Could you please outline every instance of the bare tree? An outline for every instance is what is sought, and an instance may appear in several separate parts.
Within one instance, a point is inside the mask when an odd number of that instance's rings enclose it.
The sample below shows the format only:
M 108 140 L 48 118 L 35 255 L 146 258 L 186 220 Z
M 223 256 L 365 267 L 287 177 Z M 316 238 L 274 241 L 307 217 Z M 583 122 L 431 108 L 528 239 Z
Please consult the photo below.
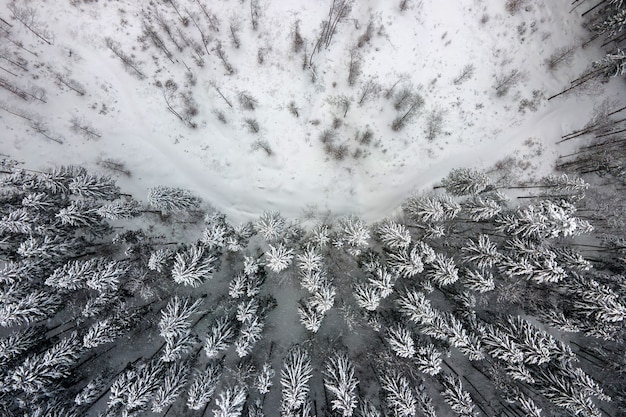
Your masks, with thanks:
M 426 122 L 427 123 L 426 132 L 426 138 L 430 141 L 434 140 L 442 131 L 443 120 L 444 110 L 440 109 L 434 109 L 428 114 Z
M 299 20 L 295 22 L 293 33 L 293 52 L 295 53 L 299 53 L 302 49 L 304 45 L 304 40 L 300 32 L 299 21 Z M 306 63 L 306 59 L 305 57 L 305 61 Z M 306 58 L 306 53 L 305 56 Z
M 514 69 L 506 73 L 502 74 L 496 76 L 496 83 L 494 87 L 496 91 L 496 95 L 499 97 L 506 95 L 510 89 L 514 87 L 521 81 L 525 78 L 525 74 L 517 69 Z
M 381 88 L 379 84 L 373 79 L 369 79 L 364 83 L 362 85 L 359 96 L 358 105 L 360 106 L 372 97 L 373 97 L 380 93 Z
M 348 77 L 348 85 L 353 86 L 361 72 L 362 61 L 362 57 L 358 52 L 356 48 L 351 48 L 349 54 L 350 52 L 350 60 L 348 70 L 349 68 Z
M 320 52 L 322 48 L 328 48 L 336 32 L 337 27 L 341 20 L 347 17 L 351 10 L 352 0 L 333 0 L 328 13 L 328 20 L 324 20 L 322 23 L 322 30 L 309 59 L 309 65 L 312 65 L 312 60 L 315 53 Z
M 256 106 L 258 105 L 258 101 L 248 92 L 243 91 L 239 93 L 238 97 L 240 104 L 244 110 L 255 110 Z
M 18 6 L 14 0 L 6 6 L 12 12 L 12 17 L 18 21 L 38 38 L 47 44 L 52 46 L 52 36 L 38 19 L 37 13 L 35 8 L 27 6 Z
M 209 36 L 205 33 L 198 22 L 197 16 L 193 13 L 187 10 L 186 11 L 187 15 L 200 34 L 202 44 L 208 56 L 210 53 L 208 48 L 208 44 L 209 44 L 211 40 Z
M 459 75 L 455 78 L 453 82 L 455 85 L 459 85 L 468 80 L 472 77 L 475 71 L 475 66 L 472 64 L 468 64 L 463 67 L 463 68 Z
M 145 78 L 145 76 L 139 68 L 138 64 L 133 57 L 130 56 L 123 52 L 119 43 L 113 40 L 109 37 L 105 37 L 105 44 L 109 50 L 110 50 L 121 60 L 125 67 L 130 69 L 141 79 Z
M 215 51 L 218 57 L 221 61 L 228 75 L 233 75 L 235 71 L 231 64 L 230 64 L 228 60 L 225 52 L 223 49 L 222 43 L 220 41 L 216 41 Z
M 243 120 L 251 133 L 259 133 L 260 129 L 257 119 L 247 118 Z
M 547 66 L 550 70 L 554 70 L 560 65 L 569 63 L 573 58 L 576 48 L 575 46 L 568 46 L 559 48 L 545 61 Z
M 241 24 L 239 20 L 235 17 L 232 17 L 229 24 L 229 32 L 231 41 L 233 45 L 236 49 L 239 49 L 241 44 L 239 33 L 241 29 Z
M 94 128 L 91 124 L 84 119 L 84 118 L 77 115 L 73 115 L 70 120 L 70 127 L 73 132 L 81 135 L 87 139 L 92 140 L 101 138 L 100 132 Z
M 403 103 L 407 103 L 399 107 L 396 105 L 397 109 L 405 107 L 408 105 L 408 109 L 401 115 L 397 116 L 391 124 L 392 130 L 397 131 L 401 130 L 405 125 L 409 121 L 416 115 L 417 111 L 424 103 L 424 101 L 420 95 L 416 94 L 411 94 L 407 99 L 403 99 Z
M 71 90 L 75 92 L 81 96 L 85 96 L 86 90 L 84 86 L 74 79 L 70 78 L 70 74 L 63 74 L 59 72 L 54 73 L 56 79 L 60 84 L 64 85 Z
M 197 5 L 198 4 L 202 11 L 209 24 L 210 29 L 216 32 L 219 32 L 219 24 L 220 24 L 219 20 L 215 14 L 211 11 L 206 8 L 200 1 L 201 0 L 196 0 Z
M 255 31 L 258 29 L 259 19 L 261 15 L 261 6 L 260 8 L 259 0 L 250 0 L 250 5 L 251 23 L 253 31 Z

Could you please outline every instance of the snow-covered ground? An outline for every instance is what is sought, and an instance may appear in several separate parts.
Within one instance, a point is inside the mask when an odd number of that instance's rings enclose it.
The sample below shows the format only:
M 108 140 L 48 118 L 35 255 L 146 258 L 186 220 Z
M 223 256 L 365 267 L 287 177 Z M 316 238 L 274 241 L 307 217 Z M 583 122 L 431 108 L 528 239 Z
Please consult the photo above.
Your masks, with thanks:
M 41 169 L 56 164 L 80 164 L 103 171 L 97 163 L 105 158 L 123 162 L 132 175 L 117 178 L 123 189 L 141 198 L 149 187 L 161 184 L 188 188 L 235 221 L 247 220 L 266 210 L 278 210 L 291 219 L 309 212 L 357 213 L 372 222 L 391 214 L 412 191 L 427 191 L 453 168 L 465 166 L 489 167 L 510 154 L 526 160 L 524 176 L 539 176 L 550 171 L 559 152 L 554 143 L 561 135 L 584 125 L 596 104 L 614 94 L 609 85 L 596 87 L 593 93 L 573 94 L 548 101 L 544 99 L 568 86 L 601 51 L 596 47 L 579 48 L 589 35 L 581 25 L 580 9 L 570 13 L 570 0 L 529 1 L 513 16 L 506 11 L 502 0 L 414 0 L 401 12 L 396 1 L 359 0 L 339 23 L 329 46 L 310 56 L 331 2 L 260 1 L 259 29 L 252 30 L 249 1 L 212 1 L 207 6 L 219 20 L 219 32 L 211 30 L 197 1 L 179 0 L 174 3 L 182 14 L 192 14 L 209 37 L 202 67 L 193 61 L 190 46 L 179 52 L 162 31 L 158 32 L 173 53 L 171 61 L 151 43 L 141 43 L 142 20 L 158 11 L 173 28 L 201 45 L 200 31 L 190 24 L 183 26 L 170 2 L 105 1 L 68 3 L 49 0 L 17 2 L 35 9 L 37 27 L 48 32 L 53 45 L 46 44 L 13 19 L 5 6 L 0 16 L 13 25 L 11 35 L 37 56 L 3 43 L 27 61 L 27 72 L 4 61 L 2 78 L 25 88 L 35 85 L 47 89 L 47 103 L 26 102 L 4 90 L 0 91 L 2 103 L 39 115 L 53 134 L 64 138 L 62 145 L 35 134 L 24 120 L 1 110 L 0 152 L 25 162 L 26 168 Z M 154 84 L 173 79 L 181 91 L 190 91 L 197 105 L 196 128 L 189 128 L 167 110 L 162 90 Z M 394 109 L 394 97 L 385 98 L 384 92 L 397 82 L 392 95 L 407 87 L 425 99 L 416 116 L 400 132 L 391 129 L 392 120 L 404 112 Z M 319 135 L 331 127 L 336 117 L 335 146 L 344 144 L 350 152 L 341 161 L 326 154 Z M 139 79 L 104 45 L 107 37 L 115 40 L 126 54 L 134 56 L 146 78 Z M 71 116 L 80 116 L 102 134 L 98 140 L 89 140 L 70 131 Z M 502 96 L 497 96 L 496 79 L 515 70 L 522 74 L 521 81 Z M 571 60 L 550 71 L 545 61 L 559 48 L 576 47 Z M 54 81 L 54 74 L 60 72 L 81 83 L 87 91 L 83 97 Z M 351 87 L 347 81 L 351 48 L 361 64 L 361 73 Z M 431 140 L 427 139 L 428 118 L 435 113 L 442 116 L 441 131 Z M 219 40 L 235 72 L 228 76 L 214 49 Z M 359 103 L 363 87 L 370 80 L 380 87 L 380 93 Z M 246 92 L 258 101 L 254 111 L 241 108 L 238 93 Z M 306 48 L 294 53 L 293 39 L 296 21 Z M 229 34 L 229 23 L 239 26 L 240 48 L 235 48 Z M 474 67 L 473 75 L 463 82 L 453 82 L 468 64 Z M 536 92 L 536 109 L 519 110 L 521 100 L 531 100 Z M 360 144 L 356 139 L 369 129 L 372 134 L 371 144 Z M 356 46 L 371 21 L 371 40 Z M 244 119 L 256 119 L 260 132 L 251 132 Z M 304 50 L 314 66 L 303 69 Z M 260 141 L 271 148 L 271 155 L 254 145 Z M 186 80 L 187 65 L 194 75 L 195 85 Z M 347 112 L 340 105 L 345 96 L 351 104 Z M 217 120 L 216 112 L 222 112 L 227 124 Z M 295 102 L 297 118 L 288 108 Z M 214 89 L 216 85 L 232 107 Z M 259 48 L 264 62 L 259 64 Z

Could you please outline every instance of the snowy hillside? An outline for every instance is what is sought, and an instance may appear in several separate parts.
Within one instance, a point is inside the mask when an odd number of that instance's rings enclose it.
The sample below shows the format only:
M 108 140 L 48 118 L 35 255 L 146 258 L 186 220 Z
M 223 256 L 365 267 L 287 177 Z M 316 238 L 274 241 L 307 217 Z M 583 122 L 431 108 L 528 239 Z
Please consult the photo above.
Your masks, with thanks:
M 5 132 L 0 151 L 25 162 L 33 170 L 56 164 L 80 163 L 106 173 L 103 161 L 122 163 L 129 176 L 111 170 L 123 186 L 141 196 L 148 187 L 160 184 L 189 188 L 236 221 L 250 219 L 262 211 L 278 209 L 290 218 L 331 210 L 335 214 L 358 213 L 369 221 L 378 220 L 397 208 L 408 192 L 427 190 L 455 166 L 474 166 L 487 168 L 507 156 L 517 154 L 524 169 L 520 180 L 550 172 L 556 153 L 553 144 L 560 135 L 581 126 L 598 102 L 617 93 L 608 86 L 598 86 L 591 95 L 578 93 L 546 102 L 546 98 L 567 86 L 592 61 L 602 55 L 597 47 L 577 48 L 587 38 L 578 9 L 569 14 L 569 1 L 527 1 L 510 13 L 501 1 L 408 1 L 404 11 L 394 2 L 366 0 L 355 2 L 350 9 L 330 11 L 331 2 L 221 1 L 208 4 L 189 0 L 175 2 L 75 1 L 71 5 L 40 1 L 17 2 L 31 14 L 33 32 L 11 18 L 11 12 L 4 8 L 5 50 L 2 79 L 23 88 L 45 89 L 45 101 L 25 100 L 6 90 L 0 91 L 3 106 L 33 115 L 57 142 L 36 133 L 22 117 L 3 111 L 1 122 Z M 330 17 L 334 24 L 332 36 L 322 31 L 322 22 Z M 550 58 L 562 57 L 551 70 L 547 63 Z M 394 131 L 393 122 L 407 116 Z M 84 128 L 71 129 L 72 119 Z M 124 56 L 133 64 L 124 66 Z M 10 42 L 21 41 L 21 49 Z M 69 86 L 78 85 L 79 94 Z

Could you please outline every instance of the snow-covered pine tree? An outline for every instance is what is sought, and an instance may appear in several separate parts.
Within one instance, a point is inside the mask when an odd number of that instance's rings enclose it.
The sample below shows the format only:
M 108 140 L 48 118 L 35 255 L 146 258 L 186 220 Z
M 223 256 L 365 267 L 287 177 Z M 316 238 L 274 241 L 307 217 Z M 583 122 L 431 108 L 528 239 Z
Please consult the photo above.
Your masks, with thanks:
M 120 189 L 110 177 L 104 176 L 98 176 L 93 174 L 85 173 L 83 174 L 74 176 L 68 186 L 69 192 L 84 198 L 112 201 L 120 197 Z
M 217 362 L 210 362 L 204 370 L 198 371 L 197 370 L 188 389 L 187 407 L 193 410 L 201 410 L 210 402 L 222 375 L 222 366 Z
M 403 326 L 398 325 L 388 328 L 386 340 L 389 345 L 395 354 L 403 358 L 413 358 L 415 354 L 415 344 L 409 329 Z
M 103 393 L 108 387 L 107 382 L 107 378 L 103 375 L 99 375 L 88 382 L 76 395 L 74 399 L 74 403 L 78 406 L 86 406 L 94 403 Z
M 464 286 L 470 290 L 475 291 L 483 293 L 495 290 L 495 282 L 493 276 L 490 272 L 486 272 L 467 269 L 465 269 L 461 276 L 461 281 Z
M 215 213 L 206 216 L 205 221 L 207 226 L 203 232 L 201 241 L 211 249 L 223 249 L 227 244 L 228 237 L 232 237 L 234 231 L 231 225 L 226 220 L 225 216 L 220 213 Z
M 459 279 L 458 270 L 453 259 L 441 253 L 437 253 L 434 260 L 430 263 L 430 267 L 427 272 L 426 276 L 436 284 L 441 287 L 453 284 Z
M 162 375 L 164 370 L 162 365 L 154 360 L 137 366 L 122 373 L 113 383 L 110 388 L 111 393 L 108 403 L 108 409 L 119 409 L 123 415 L 137 415 L 138 413 L 148 409 L 161 383 Z
M 234 299 L 238 299 L 243 297 L 246 295 L 246 291 L 248 284 L 249 277 L 245 273 L 236 274 L 229 284 L 229 290 L 228 292 L 230 297 Z
M 0 326 L 5 327 L 10 327 L 18 325 L 28 325 L 51 317 L 62 308 L 62 299 L 60 295 L 42 290 L 36 290 L 13 302 L 0 304 Z
M 132 199 L 127 201 L 118 201 L 100 206 L 96 211 L 97 214 L 104 219 L 116 220 L 133 218 L 139 215 L 141 207 L 138 201 Z
M 508 316 L 506 320 L 502 320 L 498 322 L 500 327 L 505 333 L 510 338 L 514 341 L 522 352 L 524 359 L 524 363 L 539 365 L 550 362 L 553 358 L 557 350 L 557 341 L 553 336 L 546 332 L 539 329 L 526 320 L 518 316 Z
M 181 252 L 176 255 L 172 271 L 172 278 L 176 283 L 191 286 L 195 288 L 200 286 L 207 278 L 211 278 L 217 261 L 217 258 L 211 254 L 206 254 L 204 246 L 198 245 L 194 245 L 185 252 Z
M 257 342 L 261 339 L 265 324 L 262 318 L 258 316 L 254 316 L 249 320 L 244 321 L 237 338 L 234 343 L 235 349 L 239 357 L 242 358 L 250 354 Z
M 403 208 L 404 212 L 412 219 L 421 223 L 439 222 L 444 220 L 446 217 L 446 213 L 444 206 L 438 198 L 434 197 L 411 197 L 404 203 Z
M 381 298 L 386 298 L 390 296 L 393 292 L 393 288 L 396 282 L 398 277 L 394 274 L 388 271 L 386 267 L 378 266 L 373 272 L 368 280 L 369 285 L 376 289 L 379 293 Z
M 517 392 L 516 400 L 520 407 L 527 417 L 543 417 L 542 413 L 542 409 L 538 407 L 532 399 L 521 392 Z
M 43 327 L 26 327 L 17 330 L 8 335 L 0 339 L 0 366 L 7 370 L 9 365 L 13 363 L 43 341 L 45 335 Z
M 269 362 L 265 362 L 262 366 L 260 372 L 257 376 L 254 383 L 255 388 L 260 394 L 264 395 L 268 393 L 270 389 L 273 384 L 273 379 L 275 375 L 275 371 Z
M 269 212 L 265 211 L 260 217 L 254 226 L 256 230 L 260 233 L 267 242 L 277 242 L 280 238 L 284 231 L 286 222 L 279 212 Z
M 235 331 L 228 316 L 221 316 L 216 319 L 214 324 L 211 327 L 204 343 L 204 350 L 208 358 L 216 358 L 219 353 L 229 347 L 233 340 L 235 335 Z
M 442 185 L 448 194 L 455 196 L 461 196 L 473 194 L 478 194 L 486 190 L 490 184 L 490 181 L 487 175 L 483 172 L 478 170 L 466 168 L 458 168 L 450 171 L 450 172 L 442 181 Z
M 524 362 L 524 355 L 518 344 L 511 339 L 506 333 L 497 327 L 491 324 L 480 325 L 480 336 L 486 351 L 493 357 L 509 363 L 518 364 Z
M 173 255 L 172 251 L 168 249 L 158 249 L 151 253 L 148 263 L 148 269 L 158 272 L 164 272 Z
M 218 395 L 216 402 L 216 407 L 213 411 L 215 417 L 240 417 L 247 397 L 247 388 L 243 385 L 235 385 L 224 388 Z
M 480 234 L 477 242 L 473 240 L 469 240 L 466 245 L 461 248 L 461 251 L 466 255 L 461 259 L 465 262 L 474 263 L 479 268 L 483 270 L 487 269 L 497 264 L 502 255 L 498 252 L 496 244 L 492 242 L 487 235 Z
M 393 250 L 403 250 L 408 248 L 411 242 L 411 236 L 407 228 L 401 224 L 388 220 L 378 226 L 377 230 L 377 234 L 380 240 L 386 248 Z
M 441 352 L 438 351 L 433 344 L 429 343 L 417 346 L 416 353 L 413 362 L 419 371 L 429 375 L 436 375 L 441 372 L 442 363 Z
M 375 311 L 381 303 L 382 297 L 379 289 L 372 286 L 372 285 L 365 283 L 357 283 L 354 287 L 353 294 L 358 306 L 365 309 L 369 311 Z
M 82 228 L 86 229 L 91 233 L 97 236 L 102 234 L 105 229 L 101 217 L 98 213 L 98 208 L 94 203 L 81 200 L 75 200 L 68 206 L 61 208 L 55 216 L 60 220 L 61 224 L 78 228 Z
M 423 293 L 415 290 L 409 290 L 403 295 L 396 299 L 396 303 L 399 307 L 400 312 L 409 318 L 413 322 L 417 324 L 426 325 L 432 323 L 435 319 L 437 315 L 430 302 Z
M 83 337 L 83 345 L 85 348 L 92 349 L 104 344 L 112 342 L 125 333 L 136 319 L 136 315 L 133 314 L 129 315 L 116 314 L 116 315 L 99 320 L 92 324 Z
M 359 382 L 355 375 L 354 365 L 349 359 L 345 352 L 337 352 L 326 361 L 324 371 L 324 384 L 326 388 L 332 395 L 331 405 L 333 410 L 338 412 L 344 417 L 351 417 L 353 414 L 358 402 L 356 390 Z
M 492 219 L 493 218 L 502 212 L 503 207 L 499 202 L 493 199 L 477 195 L 475 195 L 467 199 L 463 204 L 463 210 L 467 213 L 469 218 L 473 221 L 478 222 Z
M 269 251 L 265 253 L 266 261 L 266 265 L 272 272 L 279 273 L 289 267 L 292 261 L 293 257 L 293 249 L 288 249 L 283 243 L 279 243 L 275 246 L 271 244 L 269 246 Z
M 312 376 L 312 368 L 308 352 L 301 347 L 297 345 L 289 350 L 283 364 L 280 381 L 282 386 L 281 414 L 286 415 L 296 415 L 298 410 L 302 408 L 307 401 L 309 390 L 309 381 Z
M 380 385 L 385 394 L 386 403 L 395 416 L 400 417 L 414 417 L 416 413 L 416 401 L 412 387 L 407 378 L 396 371 L 392 370 L 383 374 L 380 378 Z
M 148 193 L 148 201 L 150 205 L 156 209 L 166 213 L 189 210 L 199 207 L 201 199 L 195 196 L 189 191 L 181 188 L 161 186 L 158 186 L 150 189 Z
M 125 278 L 130 269 L 130 264 L 126 262 L 113 260 L 109 261 L 105 261 L 104 259 L 98 259 L 96 266 L 91 274 L 89 274 L 85 284 L 90 288 L 100 292 L 112 292 L 118 289 L 123 278 Z
M 329 244 L 331 243 L 330 230 L 329 225 L 325 224 L 318 224 L 314 226 L 310 233 L 310 241 L 316 248 L 321 249 L 325 248 Z
M 164 377 L 161 384 L 157 389 L 152 400 L 151 410 L 156 413 L 159 413 L 163 411 L 174 403 L 182 393 L 188 381 L 191 370 L 190 364 L 186 362 L 176 362 L 169 365 L 164 371 Z
M 202 298 L 198 299 L 193 302 L 188 298 L 182 299 L 176 296 L 170 300 L 165 308 L 161 312 L 161 318 L 158 324 L 160 334 L 163 338 L 167 339 L 179 337 L 187 333 L 191 326 L 190 318 L 193 314 L 198 313 L 203 300 Z
M 260 306 L 258 301 L 255 297 L 241 302 L 237 305 L 237 310 L 235 318 L 241 323 L 246 322 L 252 321 L 254 317 L 258 316 Z
M 380 411 L 368 398 L 362 398 L 359 402 L 357 413 L 358 416 L 363 417 L 383 417 Z
M 418 245 L 414 245 L 410 251 L 404 250 L 394 253 L 389 253 L 388 265 L 395 273 L 404 278 L 411 278 L 424 271 L 424 267 Z
M 324 314 L 322 313 L 312 305 L 308 298 L 305 302 L 301 303 L 298 307 L 298 312 L 301 322 L 306 329 L 312 333 L 316 333 L 319 329 L 323 320 Z
M 0 219 L 0 233 L 22 234 L 29 235 L 34 233 L 34 228 L 39 219 L 30 212 L 24 208 L 20 208 L 11 211 L 6 215 Z
M 443 382 L 444 390 L 441 394 L 444 400 L 450 407 L 455 414 L 461 417 L 473 417 L 478 416 L 478 412 L 475 410 L 475 406 L 469 393 L 463 389 L 461 380 L 450 375 L 444 375 Z
M 28 394 L 38 394 L 52 392 L 59 381 L 69 376 L 72 368 L 77 362 L 84 349 L 77 333 L 73 332 L 71 335 L 58 342 L 44 352 L 27 357 L 25 361 L 20 365 L 10 370 L 7 376 L 7 381 L 15 391 L 22 391 Z
M 336 288 L 332 285 L 327 282 L 325 282 L 319 286 L 319 288 L 313 294 L 309 299 L 309 302 L 312 307 L 316 309 L 319 313 L 324 314 L 331 310 L 334 304 L 336 293 Z
M 351 255 L 356 256 L 360 254 L 362 250 L 368 246 L 370 235 L 369 230 L 365 223 L 359 218 L 355 216 L 349 216 L 339 220 L 338 225 L 340 230 L 338 240 L 335 242 L 341 246 L 347 246 L 347 250 Z
M 58 268 L 45 280 L 45 284 L 60 289 L 70 291 L 74 291 L 85 288 L 87 279 L 94 274 L 94 270 L 96 269 L 98 260 L 96 258 L 83 261 L 71 261 Z
M 296 258 L 298 261 L 298 266 L 300 270 L 303 275 L 310 274 L 316 271 L 321 271 L 323 264 L 323 258 L 319 251 L 316 247 L 308 245 L 302 253 L 297 255 Z
M 196 336 L 192 334 L 190 330 L 187 331 L 176 337 L 170 338 L 166 338 L 166 342 L 160 359 L 165 363 L 169 363 L 177 361 L 192 351 L 198 340 Z

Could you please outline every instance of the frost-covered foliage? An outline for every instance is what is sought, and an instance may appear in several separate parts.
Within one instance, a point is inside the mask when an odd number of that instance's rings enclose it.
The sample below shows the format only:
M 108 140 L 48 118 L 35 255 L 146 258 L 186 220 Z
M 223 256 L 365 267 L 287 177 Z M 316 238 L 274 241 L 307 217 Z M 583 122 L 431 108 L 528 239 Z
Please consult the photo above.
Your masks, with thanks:
M 152 207 L 163 212 L 173 212 L 193 209 L 199 207 L 201 199 L 195 196 L 187 190 L 179 188 L 162 186 L 157 186 L 157 187 L 150 189 L 148 193 L 148 201 Z
M 320 410 L 320 398 L 327 396 L 328 413 L 344 416 L 435 416 L 435 410 L 471 417 L 480 409 L 492 407 L 483 399 L 504 398 L 515 411 L 537 416 L 555 406 L 572 415 L 598 416 L 600 407 L 612 411 L 623 409 L 623 325 L 626 318 L 623 278 L 623 242 L 595 234 L 577 207 L 591 188 L 586 182 L 570 176 L 546 177 L 538 183 L 516 188 L 538 188 L 545 199 L 511 204 L 480 173 L 457 172 L 444 182 L 456 195 L 432 194 L 408 199 L 402 215 L 372 226 L 353 216 L 307 228 L 269 212 L 256 221 L 233 226 L 222 213 L 185 215 L 184 223 L 145 209 L 104 177 L 94 176 L 79 168 L 69 167 L 42 174 L 21 171 L 0 177 L 0 322 L 1 414 L 67 416 L 95 413 L 132 416 L 142 413 L 211 413 L 221 416 L 311 416 Z M 448 366 L 464 372 L 461 378 L 450 376 Z M 481 396 L 468 384 L 480 381 Z M 282 393 L 280 404 L 267 402 Z M 493 381 L 473 373 L 485 372 Z M 190 9 L 189 19 L 200 17 Z
M 280 380 L 282 386 L 281 411 L 282 415 L 292 415 L 296 413 L 304 407 L 309 393 L 309 380 L 311 379 L 313 370 L 311 364 L 308 352 L 299 346 L 295 346 L 288 351 L 284 362 Z
M 349 359 L 346 353 L 341 352 L 335 354 L 329 358 L 324 369 L 324 384 L 326 388 L 331 394 L 334 399 L 331 401 L 332 409 L 338 412 L 344 417 L 349 417 L 353 415 L 358 402 L 358 399 L 356 391 L 358 383 L 355 373 L 354 366 Z
M 276 246 L 269 244 L 269 251 L 265 253 L 266 261 L 267 259 L 266 266 L 272 271 L 278 273 L 286 269 L 290 266 L 293 259 L 293 250 L 288 248 L 282 243 L 278 243 Z
M 476 170 L 465 168 L 458 169 L 454 169 L 449 173 L 447 177 L 442 180 L 442 185 L 449 194 L 455 196 L 461 196 L 471 194 L 477 194 L 485 190 L 489 186 L 490 182 L 489 177 L 483 172 Z
M 172 278 L 177 283 L 194 287 L 200 286 L 206 279 L 211 277 L 211 274 L 214 270 L 214 266 L 217 259 L 211 254 L 207 254 L 205 248 L 199 245 L 191 247 L 188 251 L 179 253 L 176 255 L 172 271 Z

